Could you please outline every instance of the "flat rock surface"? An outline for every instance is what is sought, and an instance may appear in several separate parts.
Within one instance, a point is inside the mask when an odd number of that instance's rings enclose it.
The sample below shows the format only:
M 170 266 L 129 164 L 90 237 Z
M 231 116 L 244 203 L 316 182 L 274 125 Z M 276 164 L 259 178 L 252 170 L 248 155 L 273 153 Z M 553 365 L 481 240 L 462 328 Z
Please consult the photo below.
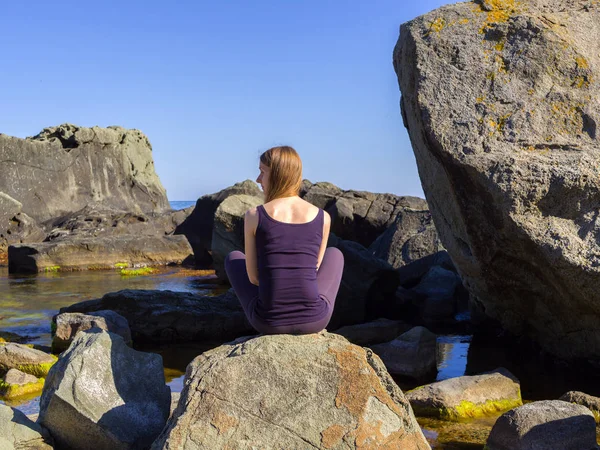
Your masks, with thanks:
M 222 343 L 237 337 L 256 333 L 247 322 L 243 311 L 233 290 L 218 296 L 202 296 L 184 292 L 145 290 L 124 290 L 106 294 L 102 298 L 82 302 L 60 309 L 59 313 L 70 312 L 89 313 L 102 310 L 110 310 L 114 311 L 127 319 L 135 343 L 213 342 Z
M 0 403 L 0 449 L 7 450 L 13 449 L 26 450 L 52 450 L 53 447 L 51 438 L 45 430 L 38 424 L 32 421 L 20 411 Z
M 600 358 L 600 259 L 598 209 L 600 202 L 600 148 L 598 130 L 600 115 L 600 4 L 596 1 L 570 1 L 554 0 L 512 1 L 481 0 L 445 6 L 402 25 L 393 58 L 402 95 L 401 106 L 404 122 L 409 132 L 424 192 L 440 237 L 474 300 L 484 305 L 485 312 L 514 334 L 530 334 L 548 351 L 564 358 Z

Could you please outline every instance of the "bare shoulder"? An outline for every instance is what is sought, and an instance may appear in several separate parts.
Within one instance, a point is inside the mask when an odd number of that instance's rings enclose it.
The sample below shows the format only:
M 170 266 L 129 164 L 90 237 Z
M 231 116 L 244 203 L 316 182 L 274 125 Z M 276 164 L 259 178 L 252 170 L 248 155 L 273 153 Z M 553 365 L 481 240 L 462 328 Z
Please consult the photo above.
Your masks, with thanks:
M 327 211 L 323 210 L 324 216 L 324 223 L 329 225 L 330 223 L 331 225 L 331 217 L 329 213 Z
M 258 207 L 253 207 L 246 211 L 245 216 L 245 221 L 249 224 L 257 224 L 258 222 Z

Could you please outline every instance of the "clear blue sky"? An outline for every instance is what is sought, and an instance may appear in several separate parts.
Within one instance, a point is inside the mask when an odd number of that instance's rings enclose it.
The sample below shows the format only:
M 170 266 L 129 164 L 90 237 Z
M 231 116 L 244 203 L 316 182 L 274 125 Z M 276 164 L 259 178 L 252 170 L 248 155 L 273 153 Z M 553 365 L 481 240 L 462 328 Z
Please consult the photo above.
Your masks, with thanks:
M 1 66 L 0 132 L 24 138 L 38 133 L 42 128 L 67 122 L 83 126 L 119 125 L 142 130 L 152 142 L 155 166 L 171 200 L 192 200 L 242 180 L 257 177 L 258 154 L 275 144 L 294 145 L 303 159 L 305 177 L 312 181 L 329 181 L 343 188 L 423 196 L 411 147 L 399 113 L 399 91 L 391 59 L 400 24 L 448 2 L 436 0 L 407 1 L 397 0 L 297 0 L 165 1 L 141 0 L 65 1 L 30 0 L 3 2 L 0 18 Z

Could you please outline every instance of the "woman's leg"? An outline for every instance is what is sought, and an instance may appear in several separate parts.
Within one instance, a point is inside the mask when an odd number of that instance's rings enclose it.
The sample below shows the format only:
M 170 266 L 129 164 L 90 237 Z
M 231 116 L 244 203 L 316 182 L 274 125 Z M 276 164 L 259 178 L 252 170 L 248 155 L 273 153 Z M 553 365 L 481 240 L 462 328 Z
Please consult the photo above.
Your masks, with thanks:
M 258 287 L 250 282 L 247 272 L 246 265 L 246 259 L 245 254 L 239 251 L 233 251 L 226 256 L 225 261 L 225 270 L 229 280 L 239 300 L 248 320 L 252 326 L 256 328 L 254 324 L 254 312 L 256 303 L 259 297 Z

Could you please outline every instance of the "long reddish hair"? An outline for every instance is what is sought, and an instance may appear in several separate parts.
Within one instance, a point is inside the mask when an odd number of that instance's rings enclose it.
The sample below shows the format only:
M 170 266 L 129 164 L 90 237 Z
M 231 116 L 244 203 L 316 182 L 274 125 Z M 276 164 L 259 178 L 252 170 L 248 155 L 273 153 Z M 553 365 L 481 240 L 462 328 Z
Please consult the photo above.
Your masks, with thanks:
M 278 146 L 269 149 L 260 155 L 260 162 L 264 165 L 270 168 L 269 183 L 265 198 L 265 204 L 275 199 L 299 195 L 302 182 L 302 162 L 298 154 L 295 149 L 289 146 Z

